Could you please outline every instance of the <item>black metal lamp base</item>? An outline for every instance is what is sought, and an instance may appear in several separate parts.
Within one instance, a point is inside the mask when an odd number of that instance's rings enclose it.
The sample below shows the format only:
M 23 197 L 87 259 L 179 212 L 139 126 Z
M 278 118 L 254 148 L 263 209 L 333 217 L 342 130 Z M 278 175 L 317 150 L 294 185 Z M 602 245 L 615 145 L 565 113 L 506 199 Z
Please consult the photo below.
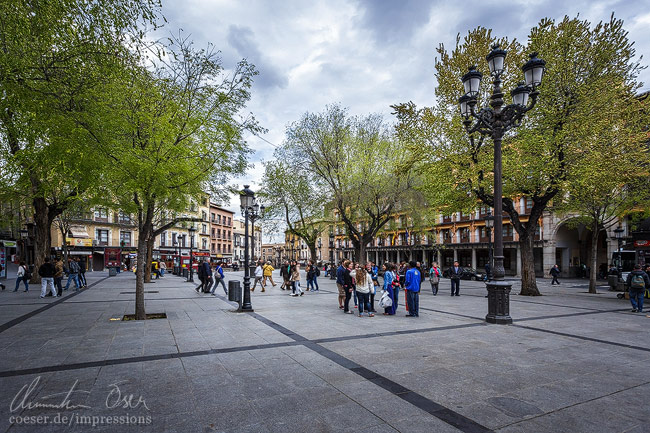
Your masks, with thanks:
M 509 296 L 511 289 L 511 284 L 504 281 L 492 281 L 485 284 L 488 291 L 488 313 L 486 316 L 486 322 L 494 324 L 511 324 L 513 321 L 509 314 Z

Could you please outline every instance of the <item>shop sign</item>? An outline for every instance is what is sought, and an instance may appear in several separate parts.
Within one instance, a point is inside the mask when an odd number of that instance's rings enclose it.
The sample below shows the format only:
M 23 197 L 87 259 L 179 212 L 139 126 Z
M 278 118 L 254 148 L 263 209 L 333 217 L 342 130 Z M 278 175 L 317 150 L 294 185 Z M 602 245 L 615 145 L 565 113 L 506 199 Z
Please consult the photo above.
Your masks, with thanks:
M 650 240 L 637 240 L 635 241 L 634 242 L 634 247 L 650 247 Z

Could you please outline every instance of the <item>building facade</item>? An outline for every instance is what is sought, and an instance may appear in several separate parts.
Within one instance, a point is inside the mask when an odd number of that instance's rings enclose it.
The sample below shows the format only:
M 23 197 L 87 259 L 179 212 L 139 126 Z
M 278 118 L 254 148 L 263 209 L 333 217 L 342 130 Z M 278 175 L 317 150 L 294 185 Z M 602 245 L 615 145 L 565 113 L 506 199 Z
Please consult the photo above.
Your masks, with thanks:
M 234 261 L 241 265 L 244 261 L 245 243 L 245 225 L 243 220 L 237 219 L 234 220 L 233 235 L 233 261 Z M 252 261 L 258 260 L 262 254 L 262 233 L 261 226 L 255 224 L 254 234 L 254 238 L 252 226 L 249 221 L 249 245 L 254 242 L 252 253 L 249 259 Z
M 234 260 L 234 247 L 233 243 L 234 239 L 234 212 L 230 211 L 219 206 L 211 202 L 209 210 L 210 234 L 209 246 L 211 257 L 218 261 L 222 261 L 228 264 Z

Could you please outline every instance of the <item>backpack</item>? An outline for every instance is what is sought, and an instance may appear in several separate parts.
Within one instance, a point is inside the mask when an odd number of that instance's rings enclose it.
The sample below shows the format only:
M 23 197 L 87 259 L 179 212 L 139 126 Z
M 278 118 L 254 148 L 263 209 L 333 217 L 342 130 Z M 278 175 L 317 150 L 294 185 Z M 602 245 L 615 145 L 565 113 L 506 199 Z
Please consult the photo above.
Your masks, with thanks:
M 31 272 L 30 272 L 28 267 L 24 266 L 24 273 L 23 278 L 27 280 L 31 279 L 32 277 L 32 276 Z
M 632 275 L 630 287 L 632 288 L 639 289 L 644 289 L 645 287 L 645 282 L 643 276 L 639 274 Z
M 316 276 L 320 276 L 320 270 L 316 265 L 314 268 L 315 270 L 315 274 Z

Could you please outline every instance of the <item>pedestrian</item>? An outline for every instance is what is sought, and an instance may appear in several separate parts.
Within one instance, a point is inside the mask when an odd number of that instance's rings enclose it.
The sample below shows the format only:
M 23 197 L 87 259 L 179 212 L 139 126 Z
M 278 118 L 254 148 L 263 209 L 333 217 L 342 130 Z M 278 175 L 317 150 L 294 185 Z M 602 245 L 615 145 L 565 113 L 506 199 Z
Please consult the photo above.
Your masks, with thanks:
M 295 260 L 291 264 L 291 275 L 290 280 L 292 287 L 292 291 L 291 296 L 295 297 L 305 295 L 300 286 L 300 266 Z
M 352 311 L 349 310 L 349 302 L 351 297 L 354 290 L 354 283 L 352 275 L 352 271 L 354 270 L 354 264 L 351 262 L 346 260 L 343 264 L 347 263 L 347 267 L 343 273 L 343 285 L 345 297 L 344 300 L 344 314 L 352 314 Z
M 55 263 L 54 285 L 57 291 L 57 295 L 61 297 L 63 291 L 62 282 L 64 271 L 64 265 L 62 259 L 58 258 Z
M 272 273 L 275 269 L 269 263 L 265 263 L 263 267 L 263 285 L 262 283 L 263 289 L 266 285 L 267 278 L 269 279 L 272 286 L 275 287 L 276 285 L 273 280 L 272 275 Z
M 76 261 L 69 257 L 68 262 L 68 277 L 67 281 L 66 286 L 63 290 L 69 290 L 70 282 L 73 281 L 75 282 L 75 289 L 77 292 L 80 288 L 79 279 L 78 281 L 79 266 Z
M 354 308 L 357 309 L 358 307 L 358 299 L 356 291 L 356 273 L 359 268 L 359 264 L 354 264 L 356 263 L 352 262 L 352 268 L 350 272 L 350 275 L 352 279 L 353 292 Z
M 485 280 L 489 282 L 492 278 L 491 266 L 489 262 L 486 262 L 484 269 L 485 269 Z
M 202 263 L 201 262 L 197 268 L 197 277 L 201 283 L 194 289 L 198 292 L 203 292 L 203 288 L 205 287 L 205 269 L 202 265 L 204 264 Z M 154 264 L 152 262 L 152 270 L 153 268 Z M 190 271 L 191 273 L 191 269 L 190 267 Z
M 373 262 L 369 262 L 366 266 L 366 271 L 371 279 L 373 285 L 372 289 L 370 293 L 370 308 L 368 312 L 375 313 L 374 305 L 375 297 L 378 285 L 379 285 L 378 280 L 378 268 Z
M 23 282 L 25 288 L 24 292 L 28 292 L 29 288 L 29 277 L 28 279 L 29 274 L 29 270 L 24 261 L 21 261 L 17 270 L 15 288 L 14 292 L 17 292 L 21 281 Z
M 80 284 L 81 287 L 87 287 L 87 282 L 85 276 L 86 268 L 85 261 L 81 260 L 78 256 L 76 260 L 79 267 L 79 272 L 78 277 Z
M 283 284 L 282 282 L 281 289 L 284 290 L 290 290 L 290 267 L 289 263 L 285 260 L 280 268 L 280 274 L 283 279 Z
M 203 268 L 203 279 L 204 277 L 202 288 L 202 293 L 209 293 L 214 281 L 212 269 L 208 259 L 204 258 L 203 262 L 200 265 L 201 268 Z
M 552 280 L 551 285 L 557 284 L 558 285 L 560 284 L 558 280 L 558 276 L 560 275 L 560 270 L 557 264 L 555 264 L 551 269 L 549 272 L 552 277 Z
M 255 269 L 254 280 L 254 284 L 252 288 L 251 287 L 251 292 L 255 290 L 255 288 L 259 282 L 260 285 L 262 290 L 260 291 L 264 292 L 263 281 L 262 283 L 263 275 L 263 268 L 261 262 L 257 262 L 257 265 Z
M 216 296 L 214 292 L 218 285 L 221 284 L 225 293 L 226 297 L 228 295 L 228 291 L 225 285 L 224 280 L 224 274 L 221 261 L 220 263 L 219 261 L 215 270 L 213 274 L 214 276 L 215 281 L 211 291 L 212 296 Z
M 650 279 L 646 273 L 642 269 L 641 264 L 636 264 L 633 271 L 628 274 L 626 284 L 628 288 L 630 301 L 632 305 L 632 312 L 643 312 L 643 299 L 646 288 L 650 288 Z
M 399 288 L 399 283 L 396 284 L 394 271 L 395 267 L 392 263 L 385 263 L 383 266 L 384 273 L 383 278 L 383 290 L 387 292 L 392 301 L 392 306 L 384 308 L 384 315 L 394 315 L 396 311 L 397 306 L 397 302 L 395 292 L 395 287 Z
M 338 291 L 338 295 L 339 309 L 344 309 L 344 301 L 347 297 L 345 287 L 344 275 L 347 269 L 349 262 L 348 260 L 344 260 L 337 269 L 336 274 L 336 282 Z
M 58 297 L 56 290 L 54 286 L 54 282 L 55 266 L 51 262 L 50 257 L 46 257 L 44 263 L 40 266 L 38 271 L 41 278 L 41 293 L 40 298 L 44 298 L 47 293 L 47 289 L 49 288 L 53 297 Z M 73 261 L 75 264 L 77 263 Z
M 455 260 L 453 266 L 448 270 L 451 282 L 451 296 L 459 296 L 459 290 L 460 278 L 463 272 L 463 268 L 459 266 L 459 262 Z
M 407 317 L 419 317 L 419 296 L 421 281 L 421 273 L 415 261 L 411 261 L 409 264 L 410 268 L 406 273 L 405 278 L 405 287 L 408 306 L 408 312 Z
M 307 291 L 309 291 L 311 286 L 312 291 L 318 291 L 319 289 L 317 278 L 320 274 L 320 269 L 316 266 L 312 260 L 309 260 L 308 264 L 307 273 Z
M 159 264 L 160 276 L 163 278 L 167 268 L 166 266 L 166 263 L 163 261 L 162 260 Z
M 436 296 L 438 292 L 439 287 L 439 283 L 441 275 L 441 271 L 439 267 L 438 266 L 437 262 L 433 262 L 431 269 L 429 271 L 429 278 L 432 290 L 433 295 Z
M 358 313 L 359 317 L 365 316 L 374 317 L 374 315 L 370 309 L 370 295 L 374 288 L 371 274 L 369 273 L 362 267 L 356 271 L 356 290 L 359 304 Z

